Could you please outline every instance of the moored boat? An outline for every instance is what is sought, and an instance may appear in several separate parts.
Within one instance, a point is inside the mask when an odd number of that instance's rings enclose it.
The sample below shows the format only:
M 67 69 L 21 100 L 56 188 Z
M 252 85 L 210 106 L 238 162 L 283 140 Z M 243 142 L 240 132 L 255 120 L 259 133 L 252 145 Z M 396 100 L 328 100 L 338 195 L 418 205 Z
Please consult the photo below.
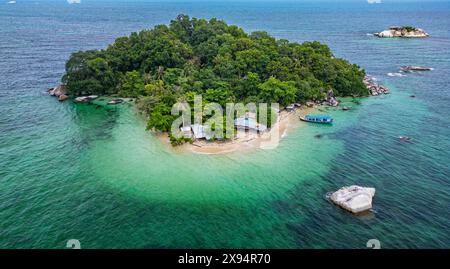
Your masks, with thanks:
M 114 99 L 110 101 L 106 104 L 110 105 L 113 105 L 122 103 L 125 101 L 122 99 Z
M 330 116 L 325 116 L 311 115 L 307 115 L 304 117 L 300 117 L 300 120 L 307 122 L 317 123 L 326 124 L 330 124 L 333 122 L 333 118 Z

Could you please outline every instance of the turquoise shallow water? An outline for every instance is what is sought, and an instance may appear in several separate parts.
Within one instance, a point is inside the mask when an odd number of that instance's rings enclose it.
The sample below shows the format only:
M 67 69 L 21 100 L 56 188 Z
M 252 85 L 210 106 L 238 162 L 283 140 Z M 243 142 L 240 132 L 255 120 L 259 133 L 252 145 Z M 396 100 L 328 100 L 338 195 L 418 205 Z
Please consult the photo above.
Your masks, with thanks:
M 368 5 L 364 1 L 344 4 L 291 2 L 169 3 L 85 1 L 79 5 L 69 5 L 62 1 L 22 1 L 14 5 L 0 4 L 0 248 L 64 248 L 67 239 L 78 238 L 84 248 L 230 248 L 364 248 L 368 239 L 378 238 L 384 248 L 445 248 L 450 246 L 450 168 L 450 120 L 449 116 L 450 86 L 450 6 L 448 2 Z M 58 102 L 44 93 L 46 88 L 57 84 L 64 70 L 65 61 L 73 51 L 105 47 L 119 36 L 168 21 L 180 13 L 198 17 L 218 17 L 251 31 L 264 29 L 277 37 L 294 41 L 317 40 L 328 43 L 336 54 L 360 65 L 391 89 L 392 95 L 344 101 L 352 110 L 345 112 L 331 109 L 323 112 L 334 116 L 337 122 L 332 126 L 307 125 L 288 134 L 277 149 L 216 156 L 174 153 L 145 130 L 145 125 L 128 105 L 109 108 Z M 370 185 L 377 188 L 373 214 L 355 217 L 330 204 L 324 197 L 326 193 L 348 184 Z M 366 35 L 396 24 L 412 24 L 425 28 L 433 37 L 422 40 L 385 40 Z M 390 78 L 386 73 L 397 72 L 400 65 L 423 65 L 436 68 L 431 72 Z M 398 134 L 414 137 L 413 143 L 398 142 Z

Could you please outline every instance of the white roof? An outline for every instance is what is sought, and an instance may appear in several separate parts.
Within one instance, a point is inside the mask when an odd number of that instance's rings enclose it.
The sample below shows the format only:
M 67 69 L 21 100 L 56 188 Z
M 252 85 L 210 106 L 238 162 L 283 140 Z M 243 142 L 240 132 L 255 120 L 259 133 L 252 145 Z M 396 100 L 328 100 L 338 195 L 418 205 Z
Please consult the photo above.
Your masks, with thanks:
M 191 126 L 184 126 L 179 129 L 183 132 L 190 132 L 191 130 Z
M 191 127 L 194 134 L 194 137 L 197 139 L 205 138 L 204 130 L 204 126 L 199 124 L 193 124 Z
M 240 117 L 235 120 L 235 125 L 239 127 L 243 127 L 260 131 L 264 131 L 268 128 L 265 125 L 261 124 L 258 123 L 255 119 L 251 118 Z

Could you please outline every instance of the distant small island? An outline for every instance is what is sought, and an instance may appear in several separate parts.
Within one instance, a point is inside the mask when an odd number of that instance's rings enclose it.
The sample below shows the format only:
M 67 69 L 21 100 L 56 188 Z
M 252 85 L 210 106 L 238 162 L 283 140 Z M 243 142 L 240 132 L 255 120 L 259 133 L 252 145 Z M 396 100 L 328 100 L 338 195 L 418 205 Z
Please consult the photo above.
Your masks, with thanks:
M 195 95 L 202 95 L 204 103 L 214 102 L 223 106 L 227 103 L 279 103 L 282 108 L 294 104 L 304 104 L 310 101 L 318 103 L 329 100 L 336 106 L 335 96 L 369 96 L 369 88 L 364 84 L 365 72 L 360 67 L 345 60 L 335 57 L 328 46 L 317 42 L 293 43 L 283 39 L 278 40 L 261 31 L 248 34 L 238 27 L 214 18 L 210 20 L 191 18 L 185 15 L 180 15 L 168 25 L 158 25 L 151 29 L 132 34 L 128 37 L 120 37 L 105 50 L 94 50 L 74 53 L 66 63 L 66 72 L 62 79 L 69 97 L 103 95 L 133 98 L 137 108 L 148 116 L 147 128 L 169 133 L 172 123 L 176 117 L 171 114 L 171 107 L 178 102 L 183 102 L 193 105 Z M 172 139 L 172 144 L 180 144 L 179 139 Z
M 410 26 L 392 26 L 387 30 L 381 31 L 383 32 L 374 33 L 375 36 L 383 38 L 424 38 L 429 36 L 429 34 L 427 33 L 422 29 Z

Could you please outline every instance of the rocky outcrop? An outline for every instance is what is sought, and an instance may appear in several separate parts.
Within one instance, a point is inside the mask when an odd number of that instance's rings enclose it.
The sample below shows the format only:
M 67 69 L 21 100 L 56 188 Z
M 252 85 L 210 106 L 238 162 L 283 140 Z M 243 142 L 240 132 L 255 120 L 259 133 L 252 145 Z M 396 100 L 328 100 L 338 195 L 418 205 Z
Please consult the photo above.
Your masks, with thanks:
M 369 92 L 370 95 L 375 96 L 382 94 L 388 94 L 390 93 L 388 88 L 378 84 L 375 81 L 372 77 L 366 75 L 363 81 L 363 82 L 366 86 L 368 88 Z
M 49 95 L 57 97 L 59 101 L 64 101 L 70 98 L 68 97 L 67 93 L 67 90 L 65 85 L 62 84 L 58 86 L 53 88 L 48 89 L 48 93 Z
M 58 100 L 62 102 L 70 98 L 69 97 L 69 96 L 65 94 L 63 94 L 59 96 L 58 99 Z
M 336 98 L 335 99 L 334 93 L 332 89 L 329 89 L 327 93 L 327 97 L 325 101 L 325 102 L 327 105 L 335 107 L 339 105 L 339 103 Z
M 62 95 L 67 95 L 67 93 L 66 86 L 62 84 L 56 87 L 52 88 L 51 87 L 48 91 L 49 95 L 58 97 Z
M 422 71 L 431 71 L 434 69 L 429 67 L 415 66 L 403 66 L 399 69 L 403 72 L 407 72 Z
M 407 26 L 400 27 L 398 26 L 393 26 L 388 29 L 378 33 L 374 33 L 375 36 L 383 38 L 424 38 L 429 36 L 430 35 L 423 30 L 423 29 Z
M 62 84 L 58 86 L 53 88 L 48 89 L 48 91 L 49 95 L 57 97 L 59 101 L 63 102 L 64 101 L 69 99 L 70 98 L 67 92 L 67 88 L 66 87 L 64 84 Z M 94 95 L 90 95 L 88 96 L 84 96 L 76 97 L 74 101 L 77 102 L 89 102 L 93 100 L 98 98 L 98 96 Z
M 353 213 L 360 213 L 368 210 L 372 208 L 372 199 L 375 194 L 375 188 L 370 188 L 353 185 L 354 186 L 344 187 L 333 193 L 330 197 L 331 201 L 341 207 Z

